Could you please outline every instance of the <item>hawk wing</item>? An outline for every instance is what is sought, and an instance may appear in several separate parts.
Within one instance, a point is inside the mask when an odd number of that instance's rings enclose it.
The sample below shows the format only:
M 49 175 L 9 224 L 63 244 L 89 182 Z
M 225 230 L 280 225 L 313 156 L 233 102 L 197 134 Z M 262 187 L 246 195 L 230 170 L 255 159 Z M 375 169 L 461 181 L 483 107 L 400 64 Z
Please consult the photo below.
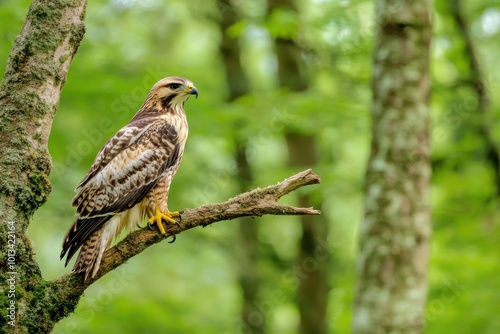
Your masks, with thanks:
M 97 155 L 95 160 L 88 173 L 77 186 L 77 190 L 81 188 L 101 170 L 114 158 L 127 147 L 131 145 L 153 124 L 154 120 L 148 118 L 144 119 L 144 118 L 128 124 L 116 133 L 115 136 L 109 139 Z
M 79 191 L 72 203 L 76 208 L 77 220 L 66 236 L 61 255 L 61 259 L 68 252 L 67 264 L 74 254 L 92 233 L 96 231 L 115 214 L 128 210 L 140 202 L 166 173 L 170 167 L 175 165 L 180 156 L 180 148 L 178 134 L 175 126 L 157 118 L 149 118 L 136 120 L 126 126 L 107 142 L 96 158 L 89 172 L 78 186 Z

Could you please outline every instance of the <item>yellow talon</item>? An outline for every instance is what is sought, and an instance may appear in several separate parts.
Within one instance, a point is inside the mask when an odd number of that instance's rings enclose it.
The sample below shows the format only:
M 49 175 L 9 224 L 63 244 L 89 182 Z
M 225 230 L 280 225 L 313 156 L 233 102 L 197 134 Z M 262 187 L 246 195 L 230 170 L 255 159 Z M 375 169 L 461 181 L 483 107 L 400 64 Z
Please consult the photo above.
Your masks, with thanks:
M 155 215 L 148 220 L 148 226 L 153 225 L 151 224 L 156 224 L 161 234 L 165 234 L 166 232 L 161 221 L 164 220 L 169 223 L 179 225 L 177 221 L 172 218 L 175 217 L 180 217 L 180 216 L 179 212 L 168 212 L 162 213 L 157 207 Z

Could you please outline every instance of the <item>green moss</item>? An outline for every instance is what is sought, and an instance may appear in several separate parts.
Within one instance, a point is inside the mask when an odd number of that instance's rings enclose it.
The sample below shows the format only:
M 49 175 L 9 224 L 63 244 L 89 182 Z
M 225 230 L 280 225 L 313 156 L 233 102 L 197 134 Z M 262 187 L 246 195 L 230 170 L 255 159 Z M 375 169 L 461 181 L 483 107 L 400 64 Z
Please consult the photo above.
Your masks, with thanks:
M 7 295 L 8 294 L 2 292 L 1 294 L 0 292 L 0 323 L 4 324 L 8 322 L 8 321 L 7 314 L 8 316 L 7 309 L 8 305 L 9 307 L 10 300 Z M 2 281 L 4 282 L 3 278 Z
M 35 133 L 33 136 L 33 140 L 34 138 L 37 142 L 41 142 L 43 140 L 42 136 L 40 132 Z
M 70 43 L 78 45 L 83 39 L 85 32 L 85 27 L 82 23 L 81 25 L 75 25 L 71 26 L 70 37 Z
M 28 333 L 33 333 L 37 332 L 42 333 L 49 333 L 53 327 L 53 323 L 47 320 L 50 319 L 49 313 L 53 306 L 46 303 L 47 297 L 47 283 L 43 281 L 34 287 L 34 288 L 29 297 L 30 301 L 28 309 L 30 310 L 24 313 L 24 315 L 21 319 L 20 323 L 23 328 L 26 328 Z
M 62 286 L 58 283 L 53 283 L 41 280 L 37 283 L 29 294 L 29 312 L 26 312 L 21 319 L 21 325 L 26 329 L 28 333 L 50 333 L 55 323 L 69 314 L 74 311 L 79 300 L 81 294 L 73 295 L 67 295 L 67 292 L 76 291 L 80 291 L 82 287 L 76 287 L 69 284 Z
M 16 195 L 16 205 L 22 212 L 26 212 L 30 216 L 39 207 L 46 202 L 50 193 L 52 188 L 48 176 L 50 169 L 50 159 L 47 152 L 38 152 L 33 155 L 28 157 L 24 157 L 23 166 L 23 171 L 27 176 L 27 181 L 26 185 L 17 187 L 15 195 Z
M 18 91 L 11 92 L 9 96 L 5 98 L 4 106 L 0 107 L 2 111 L 2 116 L 0 120 L 2 127 L 2 133 L 5 137 L 7 135 L 13 139 L 26 133 L 28 129 L 19 127 L 18 124 L 22 122 L 26 124 L 33 122 L 33 126 L 37 121 L 40 125 L 40 121 L 47 113 L 52 112 L 53 107 L 41 99 L 36 93 L 28 91 L 16 85 L 17 86 L 12 87 Z
M 65 56 L 61 56 L 59 59 L 59 63 L 63 64 L 69 57 L 68 55 L 63 55 Z
M 33 38 L 29 48 L 36 52 L 43 52 L 55 50 L 55 47 L 60 44 L 61 37 L 61 33 L 54 33 L 59 31 L 58 24 L 62 16 L 62 13 L 59 9 L 61 2 L 59 1 L 51 1 L 47 2 L 34 2 L 28 13 L 28 19 L 31 20 L 31 26 L 33 30 L 34 40 Z
M 52 187 L 47 174 L 43 173 L 38 174 L 29 176 L 29 186 L 32 192 L 32 196 L 33 202 L 30 201 L 30 203 L 34 203 L 37 205 L 33 206 L 32 211 L 34 211 L 40 206 L 47 201 L 48 198 L 52 189 Z
M 47 151 L 36 151 L 26 152 L 26 145 L 23 150 L 13 149 L 8 149 L 4 158 L 0 163 L 4 176 L 0 181 L 3 196 L 9 197 L 13 196 L 15 199 L 15 208 L 25 213 L 28 217 L 47 200 L 52 188 L 48 176 L 51 166 L 50 158 Z M 11 180 L 18 180 L 15 183 Z
M 52 61 L 55 50 L 56 50 L 68 36 L 71 44 L 78 46 L 84 35 L 85 29 L 83 24 L 69 24 L 61 28 L 60 23 L 64 11 L 60 9 L 71 7 L 79 6 L 79 3 L 75 1 L 50 1 L 46 2 L 38 1 L 34 1 L 30 7 L 27 18 L 30 22 L 30 35 L 25 36 L 26 38 L 16 40 L 15 53 L 11 56 L 10 61 L 11 66 L 7 68 L 9 76 L 13 77 L 18 84 L 33 84 L 33 82 L 40 82 L 44 80 L 48 77 L 53 77 L 56 83 L 64 82 L 64 78 L 59 77 L 60 65 Z M 36 58 L 36 66 L 32 66 L 33 62 L 32 58 Z M 63 62 L 68 59 L 65 55 L 64 59 L 58 61 Z M 25 66 L 29 61 L 31 66 Z M 23 71 L 28 68 L 30 71 Z

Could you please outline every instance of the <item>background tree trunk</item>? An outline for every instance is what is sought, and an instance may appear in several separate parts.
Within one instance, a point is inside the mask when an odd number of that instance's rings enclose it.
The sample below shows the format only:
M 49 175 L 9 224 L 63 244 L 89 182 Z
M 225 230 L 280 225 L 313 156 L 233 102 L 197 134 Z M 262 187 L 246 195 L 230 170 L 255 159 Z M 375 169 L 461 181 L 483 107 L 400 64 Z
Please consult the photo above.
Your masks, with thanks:
M 259 299 L 260 279 L 258 264 L 258 225 L 252 217 L 244 217 L 239 219 L 238 237 L 241 248 L 239 255 L 239 283 L 242 291 L 243 301 L 241 316 L 242 326 L 256 334 L 261 334 L 265 332 L 265 318 L 257 316 L 260 312 L 255 305 Z M 228 29 L 234 24 L 238 22 L 238 16 L 235 6 L 228 0 L 219 0 L 218 4 L 221 15 L 220 22 L 222 37 L 220 49 L 226 75 L 229 94 L 226 102 L 231 103 L 249 92 L 249 84 L 241 64 L 239 40 L 229 34 Z M 238 184 L 241 192 L 247 191 L 252 187 L 253 177 L 251 166 L 247 156 L 247 138 L 241 138 L 235 132 L 233 139 L 235 150 L 234 154 L 238 169 Z M 234 125 L 234 129 L 240 129 L 244 125 L 245 119 L 238 119 Z
M 493 175 L 493 182 L 496 192 L 491 199 L 496 201 L 500 196 L 500 153 L 491 132 L 488 112 L 490 100 L 485 80 L 479 62 L 478 57 L 468 25 L 462 11 L 462 0 L 452 0 L 450 3 L 451 14 L 456 24 L 460 34 L 463 39 L 464 45 L 463 51 L 468 65 L 468 77 L 465 82 L 474 90 L 477 100 L 477 117 L 478 121 L 473 125 L 477 125 L 477 131 L 483 139 L 485 148 L 485 159 L 492 169 Z
M 429 160 L 429 115 L 428 106 L 430 81 L 429 72 L 429 50 L 431 35 L 430 15 L 432 6 L 430 1 L 416 2 L 403 2 L 391 0 L 379 0 L 376 4 L 376 30 L 372 84 L 373 96 L 372 116 L 373 120 L 373 136 L 366 177 L 365 194 L 365 214 L 361 229 L 361 246 L 358 263 L 358 282 L 353 321 L 353 333 L 421 333 L 425 325 L 424 311 L 427 289 L 426 275 L 427 271 L 428 245 L 431 231 L 429 200 L 429 185 L 431 172 Z
M 300 313 L 300 323 L 299 332 L 304 334 L 317 333 L 328 333 L 326 314 L 328 303 L 328 297 L 330 288 L 328 271 L 330 267 L 329 252 L 319 255 L 318 250 L 327 245 L 327 238 L 329 229 L 326 219 L 301 219 L 302 233 L 296 264 L 301 271 L 298 277 L 300 281 L 297 297 L 297 302 Z M 298 166 L 315 165 L 317 161 L 317 151 L 314 137 L 301 134 L 287 133 L 286 137 L 289 150 L 289 162 L 291 166 Z M 317 199 L 313 199 L 309 194 L 303 194 L 299 196 L 299 205 L 309 206 L 313 204 L 319 204 Z
M 329 259 L 317 259 L 317 250 L 327 244 L 327 238 L 329 230 L 328 221 L 322 217 L 318 219 L 307 219 L 301 218 L 302 235 L 299 245 L 299 252 L 296 259 L 296 265 L 302 271 L 298 274 L 299 288 L 296 296 L 300 317 L 299 332 L 305 334 L 322 334 L 328 332 L 326 313 L 328 301 L 328 293 L 330 289 L 328 273 L 330 265 Z M 278 61 L 278 74 L 280 87 L 289 89 L 293 92 L 298 93 L 305 91 L 308 87 L 307 79 L 301 72 L 300 49 L 295 40 L 284 36 L 277 36 L 275 40 L 275 49 Z M 316 146 L 316 140 L 313 134 L 306 134 L 289 129 L 284 130 L 289 154 L 289 165 L 293 167 L 315 166 L 318 162 Z M 268 5 L 268 10 L 271 16 L 274 11 L 281 10 L 291 11 L 298 17 L 298 11 L 295 4 L 292 0 L 269 0 Z M 320 196 L 313 198 L 308 194 L 303 194 L 298 197 L 300 205 L 308 206 L 321 205 L 322 201 Z M 312 265 L 307 262 L 312 260 L 314 264 Z M 311 268 L 304 268 L 311 265 Z

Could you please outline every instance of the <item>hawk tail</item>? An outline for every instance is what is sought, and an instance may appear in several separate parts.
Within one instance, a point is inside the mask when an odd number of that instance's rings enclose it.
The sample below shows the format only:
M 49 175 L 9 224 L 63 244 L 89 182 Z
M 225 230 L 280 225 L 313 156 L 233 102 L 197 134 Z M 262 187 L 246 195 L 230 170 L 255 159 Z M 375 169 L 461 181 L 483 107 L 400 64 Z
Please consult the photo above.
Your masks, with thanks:
M 104 217 L 86 218 L 82 219 L 78 218 L 68 232 L 63 243 L 63 245 L 60 257 L 62 260 L 66 255 L 65 267 L 69 263 L 74 254 L 81 248 L 80 253 L 73 269 L 74 273 L 85 272 L 85 279 L 87 278 L 92 268 L 96 268 L 95 264 L 97 263 L 97 269 L 94 269 L 93 276 L 94 276 L 98 269 L 100 260 L 99 251 L 104 252 L 103 247 L 101 244 L 101 237 L 103 229 L 102 225 L 110 219 L 109 215 Z M 90 256 L 95 252 L 96 252 L 94 257 Z M 107 245 L 106 241 L 104 244 Z
M 73 268 L 73 273 L 85 273 L 84 281 L 85 279 L 86 281 L 90 273 L 93 278 L 99 269 L 102 256 L 106 248 L 106 242 L 102 242 L 102 235 L 103 229 L 101 228 L 93 233 L 85 242 L 82 247 Z
M 93 278 L 99 269 L 104 251 L 110 247 L 114 239 L 118 236 L 124 228 L 131 231 L 141 219 L 141 209 L 137 206 L 138 210 L 129 210 L 125 212 L 111 216 L 96 217 L 92 218 L 78 219 L 70 230 L 65 240 L 61 254 L 61 259 L 67 254 L 66 265 L 81 246 L 80 252 L 73 268 L 73 273 L 85 273 L 84 281 L 90 276 Z

